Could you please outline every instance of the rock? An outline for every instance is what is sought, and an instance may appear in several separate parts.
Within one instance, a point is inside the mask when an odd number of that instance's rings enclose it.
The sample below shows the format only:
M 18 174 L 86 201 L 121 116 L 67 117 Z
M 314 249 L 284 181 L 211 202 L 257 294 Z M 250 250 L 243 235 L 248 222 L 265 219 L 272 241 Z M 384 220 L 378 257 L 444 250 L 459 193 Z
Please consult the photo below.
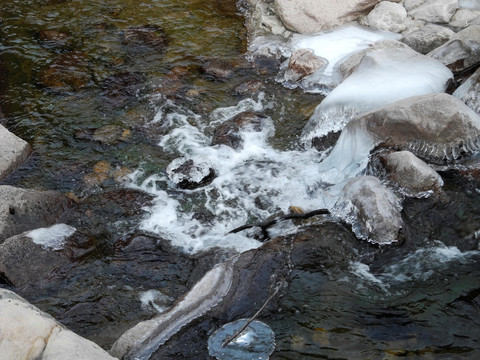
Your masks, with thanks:
M 413 7 L 409 5 L 408 15 L 414 18 L 426 21 L 432 23 L 441 23 L 448 24 L 451 18 L 454 14 L 458 7 L 458 0 L 427 0 L 423 2 L 422 1 L 421 5 Z
M 243 82 L 236 86 L 235 85 L 234 92 L 238 95 L 247 95 L 252 96 L 250 95 L 254 94 L 259 91 L 263 84 L 260 80 L 248 80 L 244 82 Z
M 467 27 L 473 24 L 475 19 L 478 19 L 480 16 L 480 11 L 476 11 L 468 9 L 460 9 L 456 11 L 456 12 L 453 16 L 449 24 L 450 27 L 457 29 L 462 29 Z
M 360 131 L 360 136 L 365 137 L 372 136 L 377 144 L 388 147 L 392 147 L 399 150 L 409 150 L 417 156 L 428 161 L 442 164 L 458 160 L 462 155 L 474 153 L 480 148 L 480 116 L 455 97 L 442 93 L 411 97 L 361 115 L 346 126 L 351 132 Z
M 169 164 L 166 170 L 169 179 L 176 185 L 182 189 L 187 189 L 192 190 L 209 184 L 215 178 L 215 171 L 208 163 L 194 159 L 182 157 L 176 159 Z
M 368 25 L 372 28 L 382 30 L 394 32 L 403 32 L 406 28 L 405 22 L 407 18 L 407 12 L 402 4 L 395 3 L 390 1 L 383 1 L 378 4 L 375 7 L 366 17 L 366 21 Z
M 0 124 L 0 139 L 3 139 L 0 143 L 0 180 L 5 178 L 9 174 L 17 168 L 20 164 L 24 162 L 32 150 L 31 146 L 26 142 L 10 132 Z
M 327 63 L 324 59 L 313 54 L 313 50 L 309 49 L 300 49 L 294 51 L 291 55 L 289 61 L 288 67 L 285 73 L 285 80 L 295 82 L 315 72 L 321 68 Z
M 422 54 L 426 54 L 444 44 L 450 40 L 455 34 L 453 31 L 443 26 L 431 24 L 425 26 L 418 29 L 408 30 L 403 33 L 403 38 L 399 40 L 409 46 L 416 51 Z
M 242 318 L 251 317 L 265 302 L 278 285 L 280 292 L 273 297 L 262 311 L 262 318 L 278 310 L 279 297 L 291 289 L 286 285 L 298 274 L 297 270 L 306 269 L 310 270 L 319 264 L 326 267 L 335 266 L 343 266 L 348 267 L 360 245 L 349 232 L 336 224 L 328 222 L 318 226 L 311 226 L 293 235 L 274 239 L 266 243 L 262 247 L 242 253 L 217 266 L 208 273 L 181 299 L 169 310 L 149 320 L 141 322 L 121 336 L 110 352 L 119 357 L 133 358 L 153 352 L 152 359 L 194 358 L 208 359 L 207 340 L 214 330 L 228 322 Z M 285 279 L 284 286 L 282 286 L 282 278 Z
M 424 55 L 419 54 L 404 44 L 394 41 L 379 41 L 371 48 L 360 54 L 352 56 L 360 63 L 356 66 L 354 62 L 349 60 L 349 68 L 342 68 L 346 73 L 353 71 L 343 82 L 332 91 L 328 95 L 318 106 L 303 131 L 303 137 L 307 142 L 316 137 L 322 137 L 333 131 L 339 131 L 356 115 L 408 97 L 445 91 L 449 82 L 453 78 L 453 74 L 443 64 Z
M 278 35 L 286 38 L 292 33 L 286 29 L 280 18 L 276 14 L 274 1 L 251 0 L 247 0 L 249 4 L 247 8 L 248 12 L 246 19 L 246 26 L 249 38 L 251 42 L 258 37 L 267 35 Z
M 225 60 L 215 59 L 214 60 L 210 60 L 203 64 L 201 68 L 206 77 L 213 81 L 226 81 L 234 76 L 234 65 L 230 62 Z
M 435 170 L 410 152 L 406 151 L 400 151 L 387 154 L 384 157 L 386 164 L 387 178 L 410 192 L 415 193 L 424 192 L 432 190 L 436 191 L 443 186 L 443 181 L 440 175 Z
M 129 130 L 120 127 L 115 125 L 105 125 L 95 130 L 93 136 L 93 140 L 98 141 L 104 144 L 110 145 L 118 143 L 119 141 L 123 141 L 127 139 L 129 135 Z
M 50 48 L 54 48 L 63 47 L 67 46 L 72 38 L 68 33 L 57 30 L 42 29 L 38 33 L 38 38 L 43 46 Z
M 49 360 L 113 360 L 114 358 L 94 343 L 79 336 L 65 328 L 51 317 L 38 309 L 19 296 L 12 292 L 4 289 L 0 289 L 0 334 L 0 346 L 3 359 L 26 359 Z
M 480 114 L 480 68 L 472 75 L 459 87 L 455 91 L 452 95 L 456 97 L 462 101 L 468 106 L 472 109 L 478 114 Z
M 132 54 L 139 54 L 139 55 L 156 52 L 159 53 L 163 52 L 168 44 L 168 39 L 162 28 L 155 25 L 142 25 L 140 26 L 134 26 L 127 28 L 123 31 L 123 42 L 126 47 L 128 52 Z
M 442 62 L 455 73 L 465 70 L 479 63 L 480 53 L 480 25 L 473 25 L 459 32 L 446 43 L 438 48 L 428 53 L 427 55 Z
M 56 59 L 46 68 L 39 73 L 39 80 L 42 85 L 46 87 L 61 91 L 77 91 L 88 86 L 91 80 L 89 73 L 87 57 L 84 53 L 73 51 L 61 55 Z
M 103 80 L 101 85 L 103 90 L 100 97 L 102 106 L 108 110 L 112 108 L 124 108 L 138 103 L 140 93 L 145 87 L 144 78 L 139 73 L 123 72 L 110 76 Z
M 22 189 L 6 185 L 0 185 L 0 243 L 8 238 L 26 231 L 54 224 L 57 220 L 72 203 L 72 201 L 60 193 L 53 191 L 39 191 Z
M 67 229 L 66 233 L 62 227 L 55 235 L 55 230 L 45 230 L 42 238 L 38 231 L 28 232 L 8 238 L 0 246 L 0 274 L 7 279 L 9 283 L 16 287 L 22 286 L 35 283 L 45 278 L 56 269 L 62 267 L 70 262 L 67 256 L 60 251 L 63 246 L 59 248 L 52 248 L 41 244 L 41 240 L 46 240 L 46 244 L 55 245 L 55 241 L 59 244 L 72 234 L 70 229 L 74 229 L 62 224 Z M 45 235 L 50 238 L 45 239 Z
M 373 8 L 381 0 L 345 0 L 341 2 L 333 0 L 317 1 L 319 0 L 275 0 L 275 8 L 278 15 L 287 29 L 300 33 L 313 33 L 332 28 L 355 20 Z
M 241 149 L 243 145 L 243 141 L 239 131 L 245 130 L 259 132 L 263 130 L 266 124 L 268 117 L 260 113 L 248 111 L 239 114 L 224 122 L 215 129 L 211 144 L 212 146 L 221 144 L 226 145 L 235 149 Z
M 353 229 L 357 236 L 375 244 L 381 245 L 394 243 L 398 241 L 399 233 L 403 223 L 401 215 L 401 206 L 400 201 L 396 195 L 390 190 L 381 184 L 380 180 L 372 176 L 361 176 L 347 182 L 343 189 L 343 196 L 350 201 L 356 209 L 355 214 L 357 221 L 353 225 Z

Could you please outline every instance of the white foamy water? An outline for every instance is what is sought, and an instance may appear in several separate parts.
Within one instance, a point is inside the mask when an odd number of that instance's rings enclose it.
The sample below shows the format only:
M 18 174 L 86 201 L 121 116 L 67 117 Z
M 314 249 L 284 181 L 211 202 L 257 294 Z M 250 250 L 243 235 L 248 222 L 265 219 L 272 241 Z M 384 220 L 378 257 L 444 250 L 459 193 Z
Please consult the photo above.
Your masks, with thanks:
M 260 246 L 259 242 L 241 233 L 226 234 L 231 230 L 240 226 L 264 220 L 275 214 L 287 213 L 290 206 L 298 206 L 306 211 L 322 208 L 333 208 L 338 198 L 338 188 L 332 187 L 327 191 L 325 186 L 338 183 L 347 177 L 358 175 L 367 164 L 370 143 L 348 139 L 348 133 L 325 161 L 325 155 L 313 149 L 303 150 L 281 151 L 275 149 L 267 142 L 274 132 L 273 122 L 268 121 L 262 132 L 242 131 L 243 148 L 238 150 L 222 145 L 210 146 L 210 137 L 199 129 L 208 129 L 207 122 L 203 123 L 201 118 L 178 106 L 177 112 L 171 112 L 171 103 L 169 112 L 157 115 L 156 119 L 164 119 L 164 126 L 171 129 L 161 140 L 159 144 L 163 149 L 180 157 L 186 156 L 207 161 L 214 168 L 216 176 L 211 184 L 195 190 L 182 190 L 181 195 L 163 172 L 145 178 L 140 170 L 131 176 L 131 185 L 156 196 L 154 205 L 147 209 L 148 215 L 140 225 L 142 230 L 152 232 L 172 241 L 174 245 L 182 247 L 190 253 L 218 246 L 232 248 L 242 251 Z M 257 100 L 250 99 L 240 102 L 237 106 L 214 110 L 209 120 L 219 124 L 244 110 L 258 110 L 272 105 L 261 95 Z M 281 232 L 289 231 L 289 226 L 281 228 Z M 165 111 L 165 107 L 160 106 L 159 112 Z
M 432 244 L 431 246 L 419 249 L 403 258 L 398 259 L 396 263 L 388 266 L 379 273 L 375 274 L 372 273 L 369 266 L 360 262 L 351 262 L 351 272 L 358 278 L 362 279 L 367 284 L 374 285 L 387 292 L 395 285 L 400 285 L 406 283 L 422 281 L 428 281 L 434 276 L 449 268 L 450 263 L 461 264 L 467 264 L 473 261 L 477 261 L 480 255 L 480 251 L 476 250 L 462 252 L 457 247 L 451 246 L 447 246 L 440 242 L 436 242 L 436 244 Z
M 32 239 L 34 243 L 38 244 L 45 248 L 53 250 L 58 250 L 62 249 L 65 243 L 67 238 L 74 234 L 76 230 L 75 228 L 65 224 L 57 224 L 52 226 L 44 228 L 40 228 L 27 232 L 26 235 Z

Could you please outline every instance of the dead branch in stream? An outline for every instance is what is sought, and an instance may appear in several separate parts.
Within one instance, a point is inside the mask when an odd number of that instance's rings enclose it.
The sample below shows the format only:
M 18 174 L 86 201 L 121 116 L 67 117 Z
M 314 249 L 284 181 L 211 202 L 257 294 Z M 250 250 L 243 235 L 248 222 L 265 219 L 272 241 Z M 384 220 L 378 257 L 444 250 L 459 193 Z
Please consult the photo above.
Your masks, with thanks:
M 250 318 L 249 318 L 246 322 L 238 331 L 234 333 L 234 335 L 228 338 L 223 342 L 222 347 L 226 346 L 235 339 L 248 327 L 251 322 L 255 320 L 261 312 L 268 304 L 279 291 L 281 287 L 282 287 L 285 280 L 282 276 L 281 283 L 277 286 L 275 290 L 268 298 L 258 311 Z
M 299 219 L 307 219 L 314 216 L 330 214 L 329 210 L 325 209 L 317 209 L 312 211 L 303 213 L 294 213 L 288 214 L 271 219 L 265 221 L 252 224 L 247 224 L 236 228 L 228 232 L 229 234 L 233 233 L 237 233 L 244 230 L 252 228 L 259 227 L 266 238 L 268 237 L 267 230 L 271 226 L 276 224 L 281 221 Z

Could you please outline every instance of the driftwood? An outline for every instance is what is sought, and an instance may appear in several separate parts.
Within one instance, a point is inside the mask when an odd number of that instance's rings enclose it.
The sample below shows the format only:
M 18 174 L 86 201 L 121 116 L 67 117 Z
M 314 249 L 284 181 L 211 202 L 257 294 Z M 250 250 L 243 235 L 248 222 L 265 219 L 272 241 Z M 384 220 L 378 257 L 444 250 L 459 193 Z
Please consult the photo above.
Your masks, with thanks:
M 302 219 L 307 219 L 314 216 L 330 214 L 329 210 L 325 209 L 317 209 L 312 211 L 303 213 L 293 213 L 280 216 L 262 222 L 258 222 L 253 224 L 247 224 L 236 228 L 228 232 L 229 234 L 236 233 L 252 228 L 258 227 L 261 229 L 264 239 L 268 238 L 267 229 L 273 225 L 277 224 L 279 222 L 287 220 Z

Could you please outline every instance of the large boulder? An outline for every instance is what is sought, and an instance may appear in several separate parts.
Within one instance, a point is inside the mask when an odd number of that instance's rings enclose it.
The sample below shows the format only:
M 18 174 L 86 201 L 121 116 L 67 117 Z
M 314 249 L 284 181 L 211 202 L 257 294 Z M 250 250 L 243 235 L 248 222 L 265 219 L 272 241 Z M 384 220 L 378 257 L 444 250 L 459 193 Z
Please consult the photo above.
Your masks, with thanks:
M 48 360 L 111 360 L 115 359 L 97 345 L 92 342 L 81 337 L 70 331 L 57 322 L 51 317 L 32 305 L 22 298 L 9 290 L 0 289 L 0 346 L 2 359 L 25 359 Z
M 72 201 L 60 193 L 55 191 L 41 191 L 22 189 L 6 185 L 0 185 L 0 243 L 10 237 L 21 233 L 30 230 L 51 225 L 57 222 L 57 220 L 72 203 Z
M 461 100 L 478 114 L 480 114 L 480 68 L 472 75 L 459 87 L 454 91 L 453 95 Z
M 31 151 L 31 147 L 28 143 L 16 136 L 0 125 L 0 139 L 3 139 L 0 143 L 0 180 L 4 178 L 15 169 L 27 158 Z
M 421 2 L 416 2 L 420 6 L 415 6 L 408 11 L 408 15 L 414 18 L 432 23 L 443 23 L 448 24 L 451 18 L 454 14 L 458 7 L 458 0 L 428 0 Z
M 345 129 L 353 133 L 357 132 L 357 136 L 371 137 L 374 144 L 395 148 L 399 150 L 408 150 L 421 158 L 426 159 L 430 162 L 440 163 L 451 162 L 466 154 L 470 154 L 477 151 L 480 147 L 480 116 L 458 99 L 445 93 L 411 97 L 372 111 L 362 115 L 350 122 Z
M 454 72 L 460 72 L 469 68 L 479 63 L 480 53 L 480 25 L 472 25 L 467 28 L 460 31 L 446 43 L 438 48 L 428 53 L 427 55 L 443 63 Z
M 408 30 L 403 33 L 402 32 L 403 38 L 399 40 L 409 46 L 416 51 L 422 54 L 426 54 L 449 41 L 455 34 L 451 29 L 440 25 L 430 24 L 420 28 Z
M 406 151 L 400 151 L 387 154 L 383 157 L 386 163 L 387 175 L 388 179 L 392 181 L 409 192 L 415 194 L 440 189 L 443 185 L 443 181 L 440 175 L 430 166 L 410 152 Z
M 284 24 L 286 28 L 299 33 L 314 33 L 353 21 L 369 11 L 382 0 L 345 0 L 341 1 L 331 0 L 275 0 L 275 7 L 278 15 Z
M 380 180 L 372 176 L 361 176 L 348 181 L 343 188 L 343 196 L 350 201 L 353 206 L 353 216 L 354 220 L 352 226 L 354 231 L 358 237 L 365 239 L 372 243 L 380 245 L 389 244 L 397 242 L 399 238 L 399 233 L 403 223 L 401 215 L 401 206 L 400 199 L 390 190 L 381 183 Z

